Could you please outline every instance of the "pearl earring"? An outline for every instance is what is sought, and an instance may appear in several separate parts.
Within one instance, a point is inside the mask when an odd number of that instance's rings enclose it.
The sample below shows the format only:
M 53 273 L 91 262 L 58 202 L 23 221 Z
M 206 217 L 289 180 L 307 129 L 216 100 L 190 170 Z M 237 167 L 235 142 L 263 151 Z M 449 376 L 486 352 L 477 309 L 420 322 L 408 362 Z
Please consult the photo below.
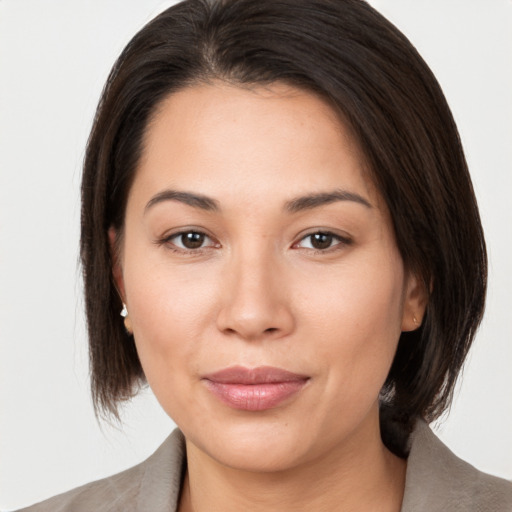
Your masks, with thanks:
M 123 303 L 123 308 L 120 314 L 124 319 L 124 325 L 126 330 L 129 335 L 133 334 L 133 331 L 131 321 L 128 315 L 127 306 Z

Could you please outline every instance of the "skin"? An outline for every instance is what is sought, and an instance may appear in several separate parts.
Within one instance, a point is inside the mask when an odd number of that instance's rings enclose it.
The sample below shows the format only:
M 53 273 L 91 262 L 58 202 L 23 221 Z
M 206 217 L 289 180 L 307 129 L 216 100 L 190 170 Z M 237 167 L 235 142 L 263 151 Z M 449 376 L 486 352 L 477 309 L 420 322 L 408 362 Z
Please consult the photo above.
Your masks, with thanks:
M 425 295 L 414 276 L 406 272 L 396 245 L 388 210 L 365 172 L 364 159 L 348 128 L 320 97 L 281 84 L 247 89 L 220 83 L 190 87 L 167 97 L 147 128 L 143 154 L 128 200 L 121 250 L 113 272 L 127 308 L 140 359 L 149 383 L 162 406 L 186 436 L 188 466 L 179 506 L 181 511 L 358 510 L 400 511 L 406 463 L 389 452 L 381 442 L 378 419 L 378 395 L 390 368 L 401 331 L 414 329 L 424 313 Z M 310 377 L 303 389 L 276 407 L 263 411 L 241 411 L 227 406 L 210 392 L 201 376 L 235 365 L 252 368 L 266 364 Z M 365 200 L 338 200 L 292 211 L 285 205 L 299 197 L 342 190 Z M 175 199 L 154 200 L 166 190 L 199 194 L 215 200 L 218 210 L 208 210 Z M 179 233 L 193 231 L 207 234 L 201 247 L 187 250 Z M 334 233 L 326 248 L 314 248 L 312 233 Z M 112 243 L 118 234 L 110 230 Z

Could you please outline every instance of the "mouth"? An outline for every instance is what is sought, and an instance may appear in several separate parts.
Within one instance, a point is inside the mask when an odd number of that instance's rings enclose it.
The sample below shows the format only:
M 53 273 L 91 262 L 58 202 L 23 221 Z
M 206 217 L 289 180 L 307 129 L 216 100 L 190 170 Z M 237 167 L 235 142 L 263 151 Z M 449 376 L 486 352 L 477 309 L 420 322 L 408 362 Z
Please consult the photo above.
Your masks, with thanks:
M 247 411 L 262 411 L 274 408 L 281 404 L 300 392 L 309 380 L 308 376 L 297 374 L 278 368 L 264 366 L 250 369 L 239 366 L 235 366 L 206 375 L 202 379 L 208 389 L 212 393 L 225 404 L 232 408 Z

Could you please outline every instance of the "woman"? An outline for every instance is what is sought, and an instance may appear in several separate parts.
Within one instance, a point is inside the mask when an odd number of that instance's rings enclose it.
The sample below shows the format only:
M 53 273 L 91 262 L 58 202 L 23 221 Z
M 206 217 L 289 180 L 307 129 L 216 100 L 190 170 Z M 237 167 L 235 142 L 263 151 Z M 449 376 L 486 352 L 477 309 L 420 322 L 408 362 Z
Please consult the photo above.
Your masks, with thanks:
M 116 406 L 147 381 L 166 412 L 180 427 L 149 460 L 126 472 L 57 497 L 29 510 L 509 510 L 512 505 L 511 484 L 480 473 L 451 454 L 426 426 L 449 406 L 454 384 L 482 315 L 486 282 L 486 255 L 477 207 L 455 125 L 437 82 L 405 37 L 366 4 L 357 0 L 265 1 L 185 1 L 163 13 L 135 36 L 115 65 L 104 92 L 87 149 L 82 188 L 82 252 L 95 401 L 100 412 L 116 413 Z

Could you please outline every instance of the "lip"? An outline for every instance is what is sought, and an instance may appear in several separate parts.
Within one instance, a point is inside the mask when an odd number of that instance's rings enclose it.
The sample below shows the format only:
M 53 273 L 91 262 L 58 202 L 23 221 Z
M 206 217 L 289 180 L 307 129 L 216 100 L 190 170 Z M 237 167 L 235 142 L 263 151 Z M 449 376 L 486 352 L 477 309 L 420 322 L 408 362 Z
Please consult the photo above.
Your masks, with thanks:
M 227 405 L 235 409 L 250 411 L 263 411 L 276 407 L 301 391 L 310 377 L 274 367 L 264 366 L 251 369 L 240 366 L 234 366 L 203 376 L 203 380 L 210 392 Z

